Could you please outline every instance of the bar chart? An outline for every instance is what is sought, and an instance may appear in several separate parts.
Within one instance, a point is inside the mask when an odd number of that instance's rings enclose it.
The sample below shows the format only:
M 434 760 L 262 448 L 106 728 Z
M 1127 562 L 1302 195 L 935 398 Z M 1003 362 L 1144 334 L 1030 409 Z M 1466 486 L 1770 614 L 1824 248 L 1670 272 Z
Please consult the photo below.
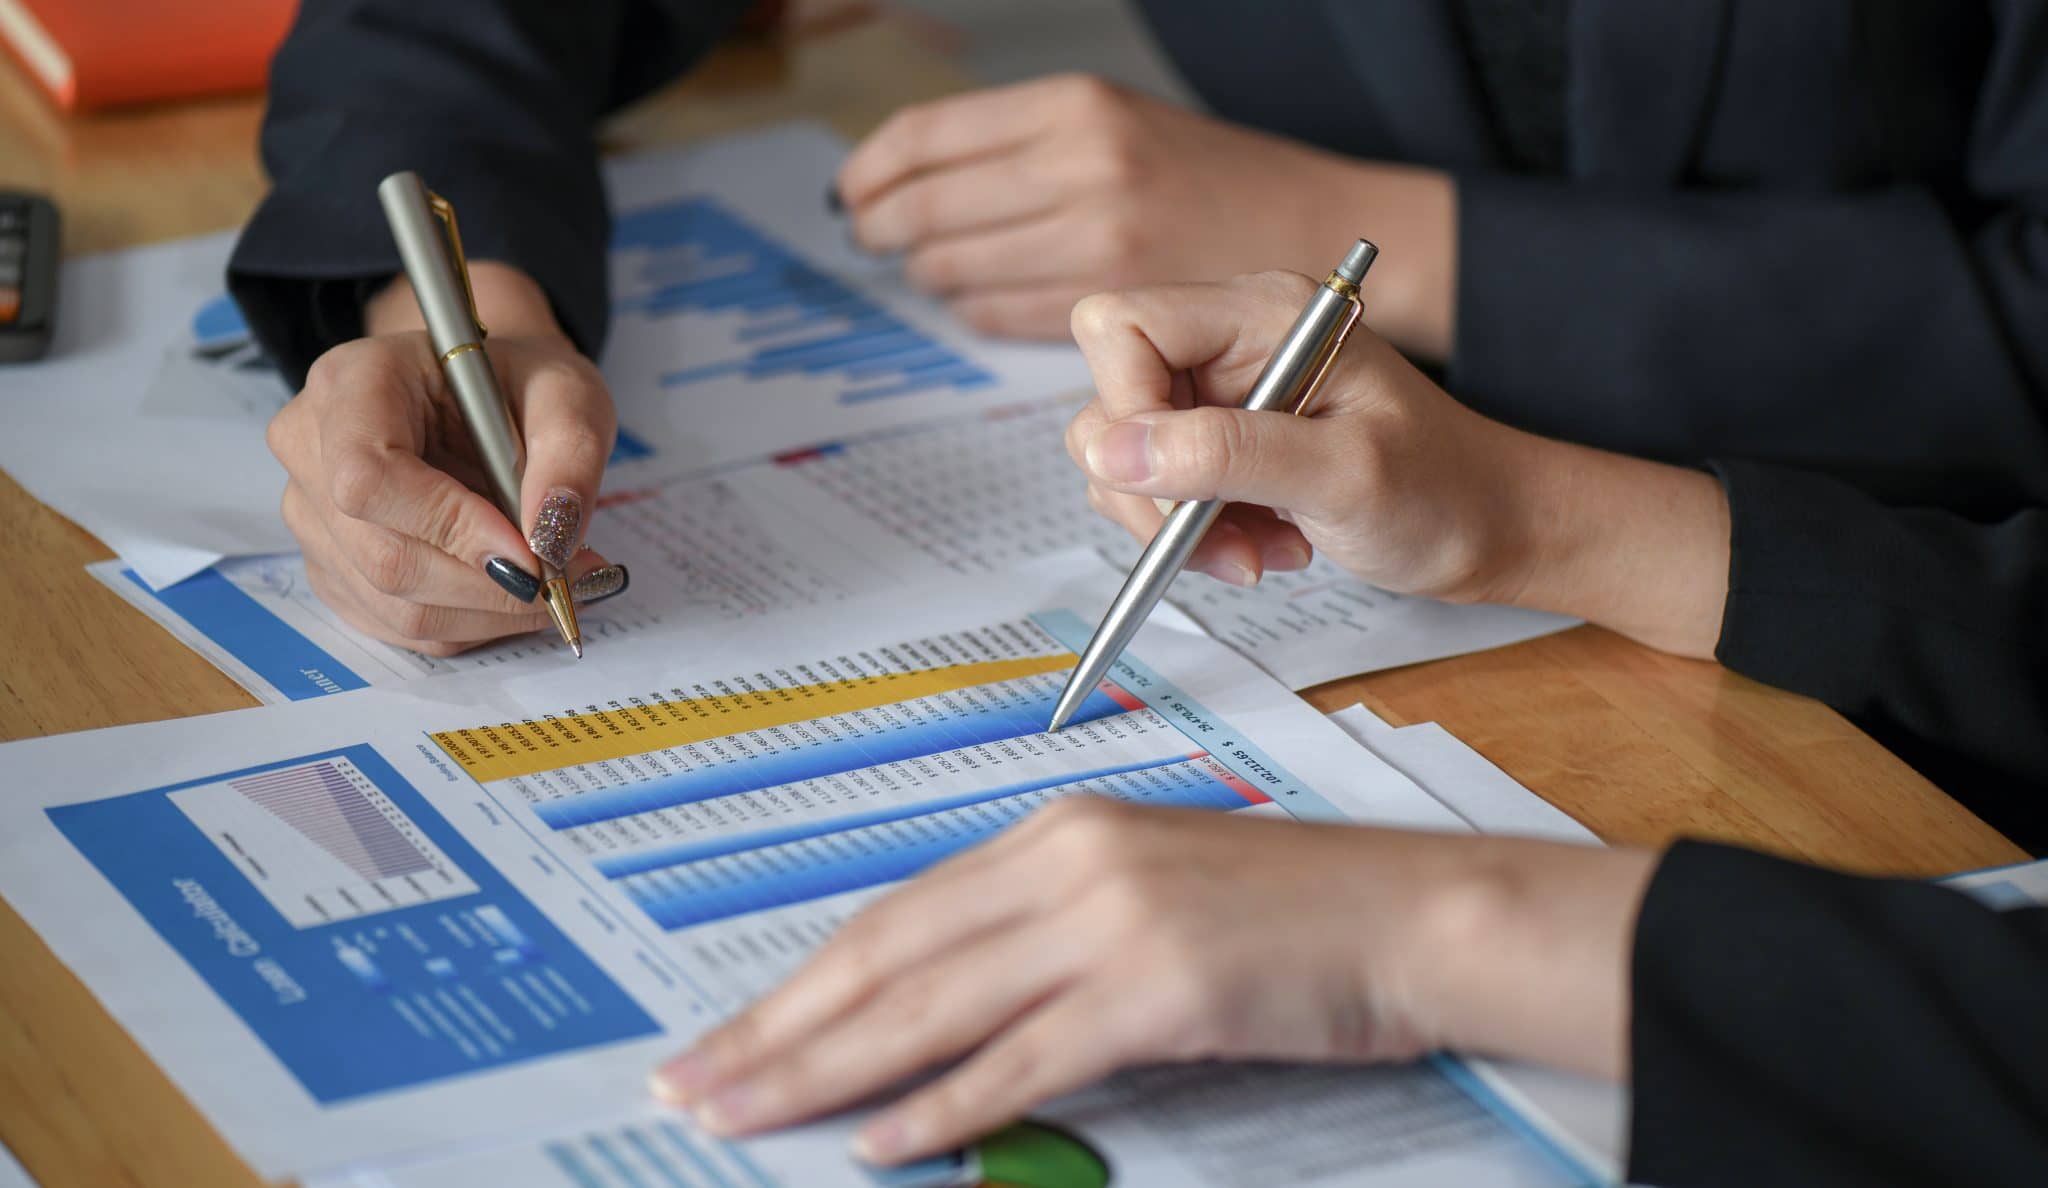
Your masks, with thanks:
M 813 265 L 709 197 L 690 197 L 622 213 L 614 227 L 615 266 L 627 273 L 616 303 L 622 313 L 661 317 L 689 315 L 700 330 L 721 329 L 725 341 L 690 351 L 690 365 L 661 372 L 657 380 L 663 389 L 687 389 L 723 380 L 828 386 L 839 404 L 857 405 L 933 391 L 967 392 L 996 385 L 998 376 L 896 315 L 867 293 Z
M 1073 663 L 1070 635 L 1086 627 L 1064 612 L 1050 628 L 1037 617 L 940 634 L 879 649 L 716 682 L 695 696 L 623 698 L 612 708 L 435 735 L 448 755 L 488 787 L 525 802 L 539 820 L 662 930 L 694 929 L 812 904 L 828 915 L 847 896 L 876 891 L 980 843 L 1053 800 L 1080 795 L 1209 811 L 1276 809 L 1264 781 L 1293 783 L 1239 742 L 1213 748 L 1198 740 L 1235 738 L 1159 675 L 1137 667 L 1094 690 L 1071 726 L 1056 735 L 1044 733 L 1052 703 Z

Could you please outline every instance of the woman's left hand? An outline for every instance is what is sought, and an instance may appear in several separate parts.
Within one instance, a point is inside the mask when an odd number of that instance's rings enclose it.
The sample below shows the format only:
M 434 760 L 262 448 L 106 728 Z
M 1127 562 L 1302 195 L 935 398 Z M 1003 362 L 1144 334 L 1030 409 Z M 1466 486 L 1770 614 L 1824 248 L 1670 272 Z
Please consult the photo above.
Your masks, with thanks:
M 1501 846 L 1532 845 L 1137 807 L 1086 796 L 1055 802 L 1000 839 L 942 865 L 856 917 L 794 979 L 657 1073 L 656 1091 L 720 1134 L 747 1133 L 793 1123 L 850 1105 L 933 1066 L 968 1057 L 864 1126 L 857 1144 L 861 1157 L 888 1164 L 947 1150 L 1014 1119 L 1033 1106 L 1134 1064 L 1221 1058 L 1367 1061 L 1405 1059 L 1461 1039 L 1440 1007 L 1463 999 L 1431 992 L 1437 976 L 1518 947 L 1491 936 L 1508 881 L 1497 877 Z M 1624 895 L 1618 912 L 1594 912 L 1586 923 L 1620 959 L 1633 900 Z M 1586 996 L 1612 1030 L 1617 994 Z M 1574 847 L 1538 846 L 1545 861 L 1580 858 Z M 1571 1022 L 1548 1013 L 1541 1023 L 1570 1036 Z

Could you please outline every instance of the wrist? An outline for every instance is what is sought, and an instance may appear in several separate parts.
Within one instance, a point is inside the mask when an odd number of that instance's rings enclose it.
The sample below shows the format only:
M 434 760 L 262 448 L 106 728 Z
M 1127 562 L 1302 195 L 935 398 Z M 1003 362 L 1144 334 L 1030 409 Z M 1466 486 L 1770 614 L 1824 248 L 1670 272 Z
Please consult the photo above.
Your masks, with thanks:
M 510 265 L 487 260 L 470 262 L 469 270 L 480 322 L 493 334 L 524 337 L 565 336 L 544 291 L 530 275 Z M 364 325 L 366 336 L 424 330 L 424 321 L 409 279 L 402 272 L 364 303 Z
M 1625 848 L 1608 849 L 1515 839 L 1444 838 L 1442 857 L 1420 880 L 1411 938 L 1408 991 L 1417 1030 L 1433 1047 L 1524 1060 L 1611 1079 L 1627 1076 L 1631 956 L 1636 915 L 1659 856 L 1649 851 Z
M 1509 494 L 1498 509 L 1503 527 L 1499 572 L 1485 600 L 1566 614 L 1600 624 L 1662 651 L 1711 659 L 1719 637 L 1730 567 L 1730 514 L 1720 482 L 1702 472 L 1550 440 L 1487 422 L 1506 443 L 1495 461 Z

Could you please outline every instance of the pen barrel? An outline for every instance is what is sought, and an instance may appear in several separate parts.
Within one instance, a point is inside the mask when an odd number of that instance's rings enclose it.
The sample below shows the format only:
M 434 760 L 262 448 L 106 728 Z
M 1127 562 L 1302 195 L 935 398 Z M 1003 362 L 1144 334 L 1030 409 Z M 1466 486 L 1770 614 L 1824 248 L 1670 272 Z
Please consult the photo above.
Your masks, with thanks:
M 481 342 L 481 332 L 470 304 L 469 289 L 449 249 L 446 227 L 433 212 L 425 184 L 417 174 L 406 170 L 384 178 L 377 191 L 405 271 L 410 279 L 436 353 L 445 356 L 457 347 Z
M 495 502 L 516 527 L 522 524 L 520 496 L 525 458 L 522 439 L 515 427 L 510 408 L 487 356 L 482 349 L 466 349 L 442 359 L 442 367 L 468 430 Z
M 1319 287 L 1257 379 L 1241 405 L 1247 410 L 1297 412 L 1310 397 L 1321 373 L 1342 339 L 1358 316 L 1359 307 L 1356 298 L 1325 285 Z

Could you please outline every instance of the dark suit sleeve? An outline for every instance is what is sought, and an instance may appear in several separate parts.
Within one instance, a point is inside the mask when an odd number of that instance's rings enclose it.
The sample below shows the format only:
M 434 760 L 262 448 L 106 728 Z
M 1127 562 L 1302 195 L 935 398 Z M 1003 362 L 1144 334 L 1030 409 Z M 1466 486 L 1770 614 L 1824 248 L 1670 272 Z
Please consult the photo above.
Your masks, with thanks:
M 1716 655 L 1725 665 L 1763 682 L 1819 698 L 1884 736 L 1923 741 L 1975 766 L 1977 777 L 1949 789 L 2011 832 L 2047 835 L 2048 809 L 2037 797 L 2048 784 L 2048 517 L 2048 508 L 2034 507 L 1985 524 L 1942 510 L 1890 508 L 1836 479 L 1750 463 L 1717 464 L 1728 497 L 1732 523 L 1730 583 Z
M 2048 909 L 1993 910 L 1955 891 L 1918 883 L 1854 878 L 1731 848 L 1681 842 L 1662 860 L 1638 919 L 1633 958 L 1631 1181 L 1666 1186 L 1754 1184 L 2040 1185 L 2048 1174 Z
M 1965 151 L 1972 193 L 1968 198 L 1897 183 L 1849 193 L 1648 192 L 1494 174 L 1460 177 L 1456 346 L 1448 369 L 1451 389 L 1479 409 L 1525 428 L 1613 449 L 1689 461 L 1708 451 L 1827 469 L 1896 498 L 1949 505 L 1938 477 L 2005 476 L 2001 491 L 2041 492 L 2048 449 L 2048 66 L 2048 4 L 2002 0 Z
M 393 170 L 413 168 L 456 206 L 468 256 L 508 262 L 536 277 L 579 347 L 595 353 L 608 316 L 605 262 L 608 221 L 594 138 L 596 122 L 606 113 L 679 73 L 731 25 L 746 5 L 735 0 L 307 0 L 274 60 L 261 151 L 273 185 L 244 231 L 229 265 L 229 287 L 258 336 L 296 387 L 317 354 L 361 333 L 361 302 L 368 291 L 398 271 L 398 260 L 374 192 L 378 181 Z

